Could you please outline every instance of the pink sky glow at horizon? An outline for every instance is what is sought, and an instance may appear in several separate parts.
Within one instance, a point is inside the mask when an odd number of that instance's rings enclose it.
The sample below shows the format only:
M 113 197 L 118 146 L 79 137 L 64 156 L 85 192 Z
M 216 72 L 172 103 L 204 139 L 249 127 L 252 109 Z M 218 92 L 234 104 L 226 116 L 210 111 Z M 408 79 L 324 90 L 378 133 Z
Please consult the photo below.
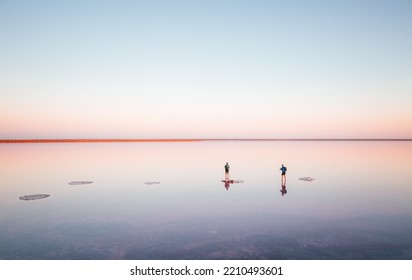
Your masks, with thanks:
M 153 1 L 123 1 L 110 3 L 71 1 L 67 3 L 48 1 L 18 3 L 3 0 L 0 6 L 0 139 L 131 138 L 141 139 L 206 138 L 412 138 L 412 8 L 410 1 L 380 1 L 373 4 L 367 1 L 309 2 L 260 1 L 194 1 Z

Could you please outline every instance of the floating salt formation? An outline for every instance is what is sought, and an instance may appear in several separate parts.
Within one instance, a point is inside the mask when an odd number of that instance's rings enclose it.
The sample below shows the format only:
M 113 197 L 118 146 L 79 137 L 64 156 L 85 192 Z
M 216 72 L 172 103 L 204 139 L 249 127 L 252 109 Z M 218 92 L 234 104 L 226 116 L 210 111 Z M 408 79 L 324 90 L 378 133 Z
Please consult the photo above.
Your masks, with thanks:
M 161 184 L 159 183 L 161 182 L 144 182 L 144 184 L 149 185 Z
M 315 180 L 315 178 L 309 177 L 301 177 L 303 178 L 299 178 L 299 180 L 306 181 L 307 182 L 311 182 Z
M 78 185 L 91 184 L 94 182 L 92 181 L 72 181 L 67 184 L 72 185 Z
M 20 200 L 27 200 L 25 201 L 31 200 L 35 200 L 42 199 L 46 198 L 50 196 L 49 194 L 35 194 L 31 195 L 27 195 L 19 197 Z
M 227 183 L 233 184 L 234 183 L 244 183 L 244 180 L 222 180 L 222 182 Z
M 244 183 L 244 180 L 233 180 L 233 183 Z

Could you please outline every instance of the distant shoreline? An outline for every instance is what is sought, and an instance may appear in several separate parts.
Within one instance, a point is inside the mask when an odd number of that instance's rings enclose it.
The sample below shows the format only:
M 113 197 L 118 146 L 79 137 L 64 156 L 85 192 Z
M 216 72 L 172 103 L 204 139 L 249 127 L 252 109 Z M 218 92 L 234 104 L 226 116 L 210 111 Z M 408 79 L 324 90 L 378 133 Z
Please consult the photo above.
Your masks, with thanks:
M 108 143 L 131 142 L 191 142 L 214 141 L 366 141 L 364 142 L 373 141 L 412 141 L 412 139 L 374 138 L 277 138 L 257 138 L 259 139 L 251 138 L 211 138 L 209 139 L 0 139 L 0 144 L 10 144 L 17 143 L 15 144 L 34 143 Z

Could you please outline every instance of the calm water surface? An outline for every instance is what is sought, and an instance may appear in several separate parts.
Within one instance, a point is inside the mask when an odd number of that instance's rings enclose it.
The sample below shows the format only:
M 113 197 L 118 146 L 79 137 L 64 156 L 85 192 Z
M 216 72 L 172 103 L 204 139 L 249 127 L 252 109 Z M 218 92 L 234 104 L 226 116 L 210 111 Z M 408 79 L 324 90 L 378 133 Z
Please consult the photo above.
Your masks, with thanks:
M 412 142 L 249 142 L 233 141 L 207 142 L 187 143 L 108 143 L 46 144 L 0 144 L 0 259 L 412 259 Z M 225 162 L 229 162 L 231 179 L 244 181 L 228 185 L 223 183 Z M 40 200 L 24 201 L 18 197 L 31 194 L 51 194 Z M 282 163 L 288 167 L 286 182 L 283 188 L 279 169 Z M 93 184 L 71 185 L 71 181 L 93 181 Z M 315 178 L 313 182 L 301 181 L 302 177 Z

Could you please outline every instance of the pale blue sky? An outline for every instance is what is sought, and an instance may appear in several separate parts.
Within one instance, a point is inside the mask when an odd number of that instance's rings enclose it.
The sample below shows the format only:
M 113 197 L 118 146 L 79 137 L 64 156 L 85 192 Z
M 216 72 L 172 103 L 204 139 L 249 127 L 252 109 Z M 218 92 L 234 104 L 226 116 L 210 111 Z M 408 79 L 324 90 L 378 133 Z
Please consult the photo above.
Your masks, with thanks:
M 412 1 L 127 1 L 0 1 L 0 138 L 134 137 L 141 138 L 324 137 L 412 137 Z

